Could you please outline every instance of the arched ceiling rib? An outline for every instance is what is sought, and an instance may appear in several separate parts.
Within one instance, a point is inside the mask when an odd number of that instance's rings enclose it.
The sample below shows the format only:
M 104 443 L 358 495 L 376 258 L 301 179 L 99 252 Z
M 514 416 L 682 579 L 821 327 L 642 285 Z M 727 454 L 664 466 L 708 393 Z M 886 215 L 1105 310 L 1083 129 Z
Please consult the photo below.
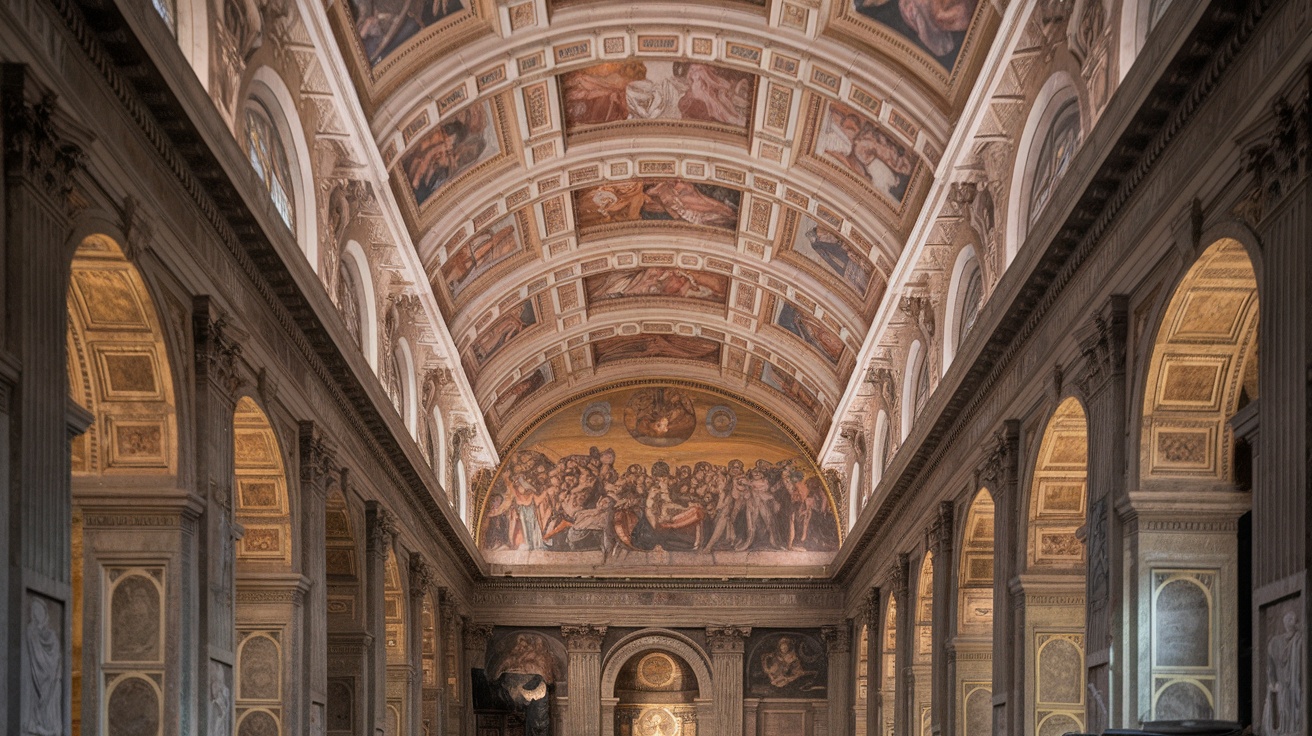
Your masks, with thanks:
M 330 10 L 384 162 L 491 433 L 500 446 L 546 408 L 610 381 L 639 376 L 696 376 L 774 407 L 812 447 L 824 437 L 928 188 L 956 115 L 998 19 L 990 4 L 967 0 L 940 3 L 934 21 L 915 26 L 901 18 L 900 3 L 836 2 L 827 10 L 785 0 L 631 4 L 584 0 L 497 5 L 479 0 L 416 3 L 349 0 Z

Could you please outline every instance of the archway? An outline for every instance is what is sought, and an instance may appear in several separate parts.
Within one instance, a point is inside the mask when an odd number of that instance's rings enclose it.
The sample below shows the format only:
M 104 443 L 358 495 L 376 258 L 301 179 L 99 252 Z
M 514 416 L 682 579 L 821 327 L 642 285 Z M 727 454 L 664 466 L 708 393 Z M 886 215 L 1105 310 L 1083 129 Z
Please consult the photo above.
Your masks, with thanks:
M 881 699 L 882 731 L 879 735 L 873 734 L 869 736 L 893 736 L 895 724 L 896 683 L 898 678 L 897 669 L 899 665 L 897 654 L 897 618 L 898 602 L 896 596 L 890 595 L 884 618 L 881 646 L 881 655 L 883 659 L 881 663 L 882 680 L 878 685 Z
M 1046 425 L 1029 489 L 1027 568 L 1022 578 L 1025 595 L 1026 702 L 1035 736 L 1058 736 L 1066 732 L 1082 730 L 1085 716 L 1085 640 L 1086 552 L 1080 533 L 1087 515 L 1087 420 L 1081 403 L 1070 397 L 1060 404 Z
M 236 601 L 235 612 L 237 659 L 234 687 L 238 736 L 294 730 L 296 713 L 284 704 L 297 702 L 298 680 L 294 676 L 303 631 L 294 623 L 303 619 L 298 596 L 301 578 L 294 562 L 297 546 L 281 446 L 266 414 L 250 397 L 239 400 L 233 418 L 234 515 L 243 532 L 236 549 Z
M 857 639 L 855 673 L 855 704 L 854 708 L 855 722 L 855 733 L 859 736 L 865 736 L 868 710 L 871 696 L 874 691 L 869 681 L 869 659 L 868 655 L 870 631 L 867 625 L 863 624 L 859 627 Z
M 697 709 L 695 703 L 700 694 L 695 676 L 690 667 L 681 657 L 660 649 L 650 649 L 635 654 L 620 668 L 615 685 L 616 704 L 614 718 L 616 735 L 621 736 L 640 736 L 647 734 L 666 736 L 686 736 L 697 732 Z
M 989 736 L 992 732 L 992 672 L 994 581 L 994 504 L 988 490 L 980 489 L 968 509 L 960 550 L 956 644 L 956 690 L 959 733 L 963 736 Z
M 334 489 L 327 496 L 325 508 L 325 570 L 327 582 L 327 701 L 325 727 L 328 734 L 355 734 L 365 714 L 363 675 L 367 653 L 362 584 L 363 559 L 355 530 L 361 528 L 362 520 L 350 506 L 340 489 Z
M 1239 547 L 1237 532 L 1251 507 L 1248 447 L 1235 439 L 1230 420 L 1258 398 L 1258 292 L 1253 266 L 1242 244 L 1227 238 L 1206 249 L 1176 287 L 1162 315 L 1147 368 L 1140 430 L 1139 491 L 1129 498 L 1140 523 L 1125 536 L 1135 566 L 1132 589 L 1138 616 L 1127 616 L 1146 661 L 1133 663 L 1127 688 L 1147 720 L 1204 719 L 1216 718 L 1254 721 L 1245 690 L 1252 675 L 1239 676 L 1251 656 L 1234 654 L 1252 647 L 1237 637 L 1252 627 L 1239 624 L 1251 607 L 1251 592 L 1239 588 L 1240 569 L 1251 557 Z
M 603 736 L 619 736 L 622 732 L 619 727 L 622 704 L 626 706 L 625 713 L 634 713 L 634 706 L 645 705 L 636 700 L 643 698 L 637 693 L 625 693 L 621 685 L 628 681 L 620 678 L 628 665 L 639 666 L 645 657 L 654 653 L 668 656 L 674 662 L 687 668 L 680 671 L 683 678 L 679 697 L 685 700 L 679 704 L 680 733 L 688 734 L 687 723 L 712 724 L 711 675 L 708 657 L 695 643 L 679 633 L 662 629 L 648 629 L 632 633 L 618 642 L 607 655 L 602 667 L 601 692 Z M 656 699 L 671 699 L 665 694 L 672 691 L 657 691 Z M 633 731 L 629 736 L 637 736 L 638 731 Z M 666 722 L 662 716 L 654 716 Z M 699 734 L 702 729 L 693 728 Z M 642 708 L 637 710 L 640 717 Z
M 187 494 L 177 489 L 178 443 L 174 378 L 157 311 L 141 275 L 110 236 L 91 235 L 75 251 L 68 294 L 68 372 L 70 397 L 93 417 L 87 432 L 74 439 L 71 448 L 73 511 L 71 537 L 72 634 L 71 639 L 72 721 L 75 732 L 103 733 L 106 718 L 129 717 L 138 734 L 163 734 L 167 724 L 179 720 L 184 707 L 182 633 L 185 629 L 186 563 L 193 553 Z
M 914 680 L 914 720 L 916 731 L 920 736 L 930 736 L 933 705 L 932 659 L 934 630 L 933 613 L 933 582 L 935 561 L 932 551 L 927 551 L 922 563 L 916 589 L 914 616 L 914 637 L 912 657 L 912 669 Z
M 407 618 L 407 598 L 394 549 L 388 549 L 384 569 L 384 618 L 386 659 L 385 692 L 386 707 L 385 718 L 385 736 L 401 736 L 408 721 L 408 692 L 410 679 L 412 675 L 408 654 L 406 638 L 409 632 Z

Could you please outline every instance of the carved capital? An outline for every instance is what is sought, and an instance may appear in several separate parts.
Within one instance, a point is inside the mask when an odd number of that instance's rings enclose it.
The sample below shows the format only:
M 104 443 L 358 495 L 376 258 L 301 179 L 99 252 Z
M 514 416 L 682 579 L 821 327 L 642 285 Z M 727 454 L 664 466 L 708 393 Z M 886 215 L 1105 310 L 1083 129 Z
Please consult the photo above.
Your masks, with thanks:
M 900 601 L 900 605 L 905 606 L 908 593 L 910 556 L 907 552 L 898 553 L 889 575 L 889 587 L 895 597 Z
M 1248 147 L 1245 170 L 1252 178 L 1250 193 L 1232 210 L 1234 214 L 1255 228 L 1270 210 L 1295 188 L 1298 182 L 1312 170 L 1312 64 L 1305 69 L 1304 84 L 1288 98 L 1278 98 L 1273 101 L 1268 130 L 1262 137 Z
M 848 627 L 843 625 L 838 625 L 834 626 L 825 626 L 820 629 L 821 639 L 825 642 L 828 653 L 833 654 L 846 653 L 850 651 L 850 632 Z
M 582 624 L 563 624 L 560 629 L 568 651 L 584 653 L 600 653 L 603 640 L 608 629 L 608 625 Z
M 491 638 L 494 628 L 492 624 L 488 624 L 467 622 L 463 631 L 463 642 L 465 650 L 484 652 Z
M 1124 376 L 1128 327 L 1128 303 L 1125 296 L 1115 294 L 1077 335 L 1084 362 L 1076 382 L 1082 394 L 1087 398 L 1095 397 L 1115 376 Z
M 443 388 L 455 382 L 450 368 L 440 367 L 429 370 L 425 376 L 422 392 L 422 402 L 425 409 L 431 411 L 436 404 L 438 397 Z
M 726 625 L 714 625 L 706 627 L 706 632 L 709 649 L 713 653 L 743 654 L 746 637 L 750 636 L 752 628 L 748 626 Z
M 936 332 L 936 328 L 933 305 L 929 297 L 925 296 L 902 296 L 899 302 L 899 310 L 906 314 L 919 329 L 923 338 L 928 342 L 932 341 Z
M 197 377 L 202 380 L 207 380 L 221 390 L 230 398 L 235 398 L 241 391 L 246 381 L 240 372 L 241 344 L 231 335 L 226 314 L 212 306 L 210 298 L 206 296 L 197 296 L 194 302 L 193 332 Z
M 368 522 L 368 546 L 371 554 L 385 559 L 391 549 L 397 533 L 397 529 L 394 517 L 389 511 L 381 507 L 376 507 L 372 516 Z
M 872 587 L 865 595 L 861 611 L 861 621 L 868 629 L 868 636 L 874 637 L 879 624 L 881 609 L 881 591 L 879 587 Z
M 935 517 L 928 528 L 926 534 L 926 547 L 933 551 L 937 560 L 947 559 L 953 547 L 953 524 L 954 508 L 952 502 L 944 501 L 939 504 Z
M 75 174 L 86 165 L 86 156 L 79 146 L 64 139 L 54 123 L 55 95 L 47 93 L 34 103 L 29 103 L 26 92 L 31 83 L 28 72 L 22 65 L 10 64 L 4 66 L 3 89 L 4 142 L 5 172 L 6 176 L 27 178 L 58 205 L 68 208 Z
M 299 427 L 300 474 L 303 487 L 322 496 L 326 493 L 327 480 L 334 471 L 336 464 L 336 450 L 322 432 L 318 424 L 312 421 L 301 421 Z
M 1018 460 L 1019 424 L 1018 420 L 1006 420 L 1003 427 L 993 434 L 990 447 L 979 469 L 980 480 L 988 486 L 996 501 L 999 495 L 1006 492 L 1017 476 L 1016 465 Z
M 409 564 L 409 571 L 410 593 L 412 597 L 421 597 L 430 591 L 437 581 L 437 576 L 433 567 L 419 555 L 415 554 L 410 557 Z

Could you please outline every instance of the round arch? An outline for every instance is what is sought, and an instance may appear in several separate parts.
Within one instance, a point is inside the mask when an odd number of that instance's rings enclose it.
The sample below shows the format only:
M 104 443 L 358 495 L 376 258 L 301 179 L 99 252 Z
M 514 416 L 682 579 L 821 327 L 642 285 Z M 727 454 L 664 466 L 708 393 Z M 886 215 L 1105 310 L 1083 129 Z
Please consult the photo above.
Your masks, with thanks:
M 700 695 L 699 700 L 709 702 L 712 682 L 708 656 L 697 644 L 687 637 L 671 630 L 652 628 L 634 632 L 623 638 L 608 653 L 602 666 L 601 695 L 603 700 L 615 698 L 615 683 L 621 668 L 636 654 L 651 649 L 661 650 L 678 656 L 690 666 L 696 678 Z
M 1062 69 L 1052 74 L 1040 89 L 1031 106 L 1025 126 L 1016 148 L 1017 154 L 1014 162 L 1008 197 L 1005 242 L 1005 263 L 1009 266 L 1028 235 L 1030 215 L 1028 206 L 1032 193 L 1036 160 L 1058 113 L 1064 110 L 1066 105 L 1073 101 L 1079 106 L 1080 136 L 1087 128 L 1087 117 L 1079 88 L 1070 74 Z
M 399 337 L 394 348 L 396 362 L 401 374 L 398 378 L 400 382 L 402 395 L 401 416 L 407 429 L 413 436 L 417 436 L 417 388 L 413 354 L 406 338 Z
M 890 420 L 887 410 L 880 409 L 876 417 L 874 428 L 874 440 L 870 462 L 869 487 L 872 493 L 881 481 L 886 466 L 889 459 L 888 452 L 890 441 Z
M 244 101 L 257 100 L 270 112 L 271 121 L 284 143 L 291 180 L 295 226 L 293 234 L 314 272 L 320 271 L 316 197 L 311 154 L 297 110 L 297 97 L 293 95 L 280 75 L 270 66 L 262 66 L 253 73 Z M 238 135 L 244 126 L 244 116 L 238 115 Z

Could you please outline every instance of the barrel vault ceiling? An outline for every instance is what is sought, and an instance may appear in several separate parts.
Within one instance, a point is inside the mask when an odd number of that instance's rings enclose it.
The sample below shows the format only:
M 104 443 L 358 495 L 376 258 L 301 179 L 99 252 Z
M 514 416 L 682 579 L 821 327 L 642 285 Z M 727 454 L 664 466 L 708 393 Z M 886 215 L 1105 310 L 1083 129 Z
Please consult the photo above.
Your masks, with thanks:
M 771 409 L 814 449 L 823 440 L 947 142 L 999 20 L 992 3 L 973 0 L 730 0 L 697 3 L 548 0 L 495 4 L 487 0 L 340 0 L 328 10 L 393 187 L 493 438 L 501 448 L 555 406 L 617 381 L 651 377 L 695 379 L 723 387 Z

